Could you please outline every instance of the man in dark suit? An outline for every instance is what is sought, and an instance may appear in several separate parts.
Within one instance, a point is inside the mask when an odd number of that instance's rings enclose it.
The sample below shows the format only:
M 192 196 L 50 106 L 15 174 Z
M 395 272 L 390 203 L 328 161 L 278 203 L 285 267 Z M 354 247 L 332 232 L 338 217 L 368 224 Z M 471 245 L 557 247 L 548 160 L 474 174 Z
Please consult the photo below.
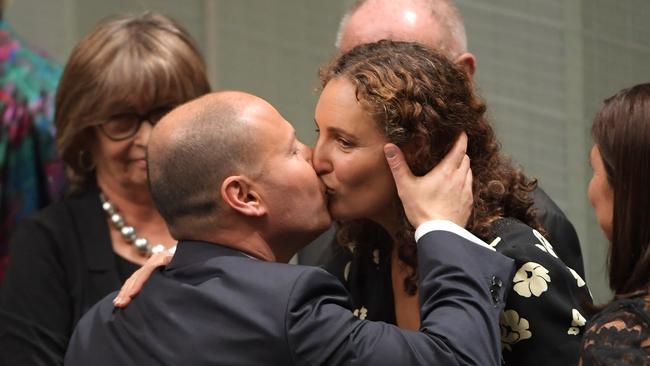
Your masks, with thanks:
M 66 365 L 351 365 L 498 365 L 500 358 L 498 317 L 503 308 L 505 289 L 514 269 L 511 260 L 499 254 L 459 226 L 465 223 L 471 210 L 471 173 L 465 153 L 466 137 L 462 136 L 451 153 L 432 172 L 421 178 L 412 177 L 398 148 L 387 144 L 386 154 L 408 217 L 415 227 L 418 244 L 422 327 L 420 332 L 405 331 L 384 323 L 361 320 L 352 313 L 347 293 L 335 277 L 318 268 L 284 264 L 294 253 L 330 225 L 323 186 L 311 166 L 311 151 L 297 140 L 290 124 L 268 103 L 252 95 L 236 92 L 223 92 L 205 96 L 171 111 L 153 130 L 147 152 L 151 193 L 174 238 L 180 239 L 176 253 L 167 269 L 155 271 L 140 293 L 125 310 L 115 310 L 109 296 L 90 310 L 78 324 L 66 356 Z
M 452 0 L 357 0 L 343 17 L 337 35 L 336 47 L 343 53 L 360 44 L 373 42 L 384 39 L 419 42 L 440 51 L 453 60 L 465 70 L 470 77 L 474 76 L 477 61 L 474 55 L 467 50 L 467 39 L 462 16 Z M 562 211 L 539 186 L 531 195 L 538 218 L 547 233 L 547 237 L 562 261 L 584 278 L 584 268 L 578 236 L 573 226 Z M 309 265 L 322 265 L 332 260 L 337 246 L 334 236 L 335 230 L 330 229 L 301 252 L 299 256 L 299 263 Z M 350 259 L 345 256 L 341 259 L 337 256 L 336 261 L 345 263 Z

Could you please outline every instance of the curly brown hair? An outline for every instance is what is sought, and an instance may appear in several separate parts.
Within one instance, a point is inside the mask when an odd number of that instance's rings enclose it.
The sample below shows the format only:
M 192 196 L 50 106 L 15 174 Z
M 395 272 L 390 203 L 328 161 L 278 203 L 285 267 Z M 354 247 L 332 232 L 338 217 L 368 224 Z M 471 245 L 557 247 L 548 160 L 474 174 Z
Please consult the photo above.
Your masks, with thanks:
M 515 218 L 541 231 L 533 209 L 530 194 L 536 187 L 536 181 L 529 178 L 500 152 L 501 147 L 485 114 L 487 105 L 475 94 L 473 83 L 463 70 L 438 52 L 416 43 L 383 40 L 378 42 L 360 45 L 337 57 L 322 69 L 320 75 L 323 87 L 332 79 L 344 77 L 355 85 L 357 99 L 387 138 L 405 151 L 407 161 L 414 174 L 423 175 L 439 163 L 463 131 L 468 135 L 467 154 L 470 158 L 473 175 L 474 209 L 466 229 L 488 242 L 493 236 L 490 231 L 491 223 L 502 216 Z M 364 219 L 341 223 L 338 238 L 340 243 L 349 247 L 352 243 L 361 247 L 393 245 L 387 233 L 376 224 Z M 395 236 L 399 259 L 415 270 L 404 282 L 407 293 L 414 294 L 417 286 L 417 253 L 413 235 L 414 229 L 407 220 L 400 205 L 401 228 Z

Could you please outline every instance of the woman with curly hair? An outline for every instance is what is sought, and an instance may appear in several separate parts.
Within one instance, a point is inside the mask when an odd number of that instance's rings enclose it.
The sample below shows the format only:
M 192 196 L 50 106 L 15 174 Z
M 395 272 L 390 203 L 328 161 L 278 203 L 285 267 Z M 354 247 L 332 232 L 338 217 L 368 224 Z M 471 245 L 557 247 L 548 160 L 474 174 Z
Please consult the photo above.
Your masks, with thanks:
M 338 238 L 342 248 L 327 269 L 341 279 L 351 293 L 358 317 L 386 321 L 407 329 L 417 330 L 420 324 L 416 270 L 417 256 L 412 227 L 405 218 L 392 177 L 384 156 L 384 145 L 392 143 L 401 148 L 412 171 L 417 175 L 425 174 L 442 159 L 462 132 L 468 135 L 467 154 L 470 158 L 473 173 L 474 208 L 467 229 L 503 254 L 516 260 L 517 271 L 511 283 L 493 283 L 495 287 L 512 287 L 501 322 L 503 359 L 509 365 L 576 364 L 585 319 L 581 314 L 581 303 L 590 297 L 584 281 L 558 258 L 537 222 L 529 194 L 537 185 L 500 153 L 500 145 L 485 115 L 486 105 L 475 95 L 473 84 L 463 71 L 438 53 L 415 43 L 381 41 L 376 43 L 361 45 L 338 57 L 321 71 L 323 90 L 314 114 L 319 134 L 313 157 L 314 168 L 327 187 L 329 211 L 339 225 Z M 472 336 L 472 329 L 467 329 L 468 338 Z

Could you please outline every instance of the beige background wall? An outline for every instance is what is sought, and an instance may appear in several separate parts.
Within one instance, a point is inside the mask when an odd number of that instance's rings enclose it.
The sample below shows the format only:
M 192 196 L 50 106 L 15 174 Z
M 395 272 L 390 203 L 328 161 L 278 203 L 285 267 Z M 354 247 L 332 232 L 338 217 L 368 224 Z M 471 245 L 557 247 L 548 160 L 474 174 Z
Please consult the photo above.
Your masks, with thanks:
M 650 28 L 646 25 L 650 16 L 650 1 L 644 0 L 458 0 L 466 22 L 470 49 L 478 58 L 477 80 L 506 151 L 532 175 L 538 177 L 542 186 L 566 212 L 574 224 L 580 237 L 587 270 L 587 280 L 597 300 L 604 301 L 609 296 L 604 275 L 606 246 L 586 198 L 586 188 L 590 175 L 587 159 L 591 141 L 589 134 L 591 119 L 603 98 L 626 86 L 650 80 Z M 350 1 L 341 0 L 14 0 L 5 16 L 22 36 L 33 44 L 50 51 L 59 61 L 64 62 L 73 45 L 104 16 L 119 12 L 152 9 L 167 13 L 185 26 L 196 39 L 207 60 L 213 87 L 245 90 L 264 97 L 277 107 L 295 125 L 300 137 L 307 142 L 314 142 L 312 114 L 317 96 L 317 68 L 334 54 L 333 44 L 338 21 Z

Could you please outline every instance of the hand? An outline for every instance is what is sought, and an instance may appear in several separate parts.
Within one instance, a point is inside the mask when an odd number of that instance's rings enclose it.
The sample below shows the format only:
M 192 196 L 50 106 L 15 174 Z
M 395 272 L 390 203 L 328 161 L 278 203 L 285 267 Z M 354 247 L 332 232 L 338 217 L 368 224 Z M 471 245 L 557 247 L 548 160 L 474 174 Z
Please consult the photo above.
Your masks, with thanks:
M 472 175 L 469 158 L 466 154 L 467 142 L 467 137 L 466 133 L 462 133 L 450 151 L 439 164 L 423 177 L 414 176 L 408 166 L 400 149 L 395 144 L 385 144 L 384 149 L 386 158 L 396 183 L 397 190 L 408 219 L 415 228 L 429 220 L 449 220 L 464 228 L 472 211 L 473 198 L 472 191 Z
M 155 269 L 161 266 L 166 266 L 172 259 L 173 255 L 165 251 L 165 252 L 156 253 L 151 256 L 140 269 L 136 270 L 127 280 L 120 290 L 117 296 L 113 301 L 114 306 L 120 308 L 125 308 L 140 291 L 145 282 L 147 281 Z

